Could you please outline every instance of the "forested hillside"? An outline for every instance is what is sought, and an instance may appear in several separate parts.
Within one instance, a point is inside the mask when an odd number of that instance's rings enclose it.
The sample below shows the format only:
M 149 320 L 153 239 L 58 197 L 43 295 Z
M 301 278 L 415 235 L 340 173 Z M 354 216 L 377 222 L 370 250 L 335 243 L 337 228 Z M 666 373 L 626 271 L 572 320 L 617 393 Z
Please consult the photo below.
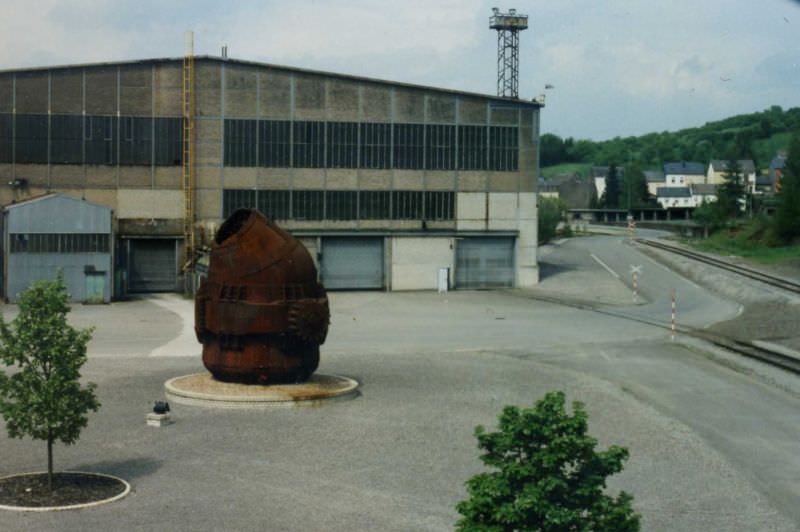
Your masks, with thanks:
M 563 139 L 556 135 L 546 133 L 541 136 L 541 166 L 574 165 L 579 169 L 581 164 L 595 164 L 600 165 L 638 163 L 642 168 L 659 167 L 666 161 L 688 160 L 707 164 L 710 159 L 754 159 L 758 168 L 767 168 L 776 151 L 788 147 L 790 132 L 800 130 L 800 108 L 796 107 L 784 111 L 780 106 L 774 106 L 762 112 L 739 115 L 715 122 L 709 122 L 702 126 L 671 132 L 652 133 L 637 137 L 615 138 L 604 141 L 576 140 L 572 138 Z

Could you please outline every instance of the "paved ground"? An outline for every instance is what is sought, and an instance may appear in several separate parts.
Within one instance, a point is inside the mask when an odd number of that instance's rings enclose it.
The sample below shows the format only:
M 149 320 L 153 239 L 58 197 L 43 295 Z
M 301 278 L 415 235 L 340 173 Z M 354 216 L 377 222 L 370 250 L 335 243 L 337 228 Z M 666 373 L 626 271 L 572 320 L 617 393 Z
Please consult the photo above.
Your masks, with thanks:
M 262 412 L 227 411 L 174 405 L 175 425 L 158 429 L 143 425 L 151 401 L 162 397 L 165 379 L 203 369 L 191 331 L 191 302 L 172 296 L 94 307 L 76 306 L 73 321 L 98 326 L 84 376 L 97 383 L 103 404 L 76 446 L 56 448 L 57 467 L 115 473 L 131 481 L 135 491 L 121 502 L 88 510 L 50 514 L 0 514 L 0 530 L 449 530 L 457 518 L 453 505 L 465 496 L 464 481 L 481 469 L 472 431 L 475 424 L 493 425 L 503 404 L 529 405 L 550 389 L 564 389 L 571 400 L 585 401 L 590 414 L 590 429 L 604 447 L 615 442 L 629 447 L 632 455 L 623 473 L 611 479 L 610 489 L 633 492 L 644 530 L 797 530 L 800 526 L 797 444 L 800 439 L 799 394 L 767 384 L 757 373 L 749 374 L 720 354 L 691 342 L 671 341 L 665 330 L 645 324 L 530 299 L 533 293 L 515 292 L 402 293 L 333 293 L 333 321 L 319 371 L 353 376 L 363 384 L 361 397 L 316 408 L 279 409 Z M 684 282 L 612 239 L 571 239 L 549 250 L 543 259 L 552 265 L 540 288 L 547 293 L 569 292 L 589 300 L 596 291 L 616 311 L 663 316 L 663 289 Z M 41 469 L 44 462 L 44 445 L 0 437 L 0 474 Z M 685 317 L 703 324 L 737 313 L 740 306 L 687 284 Z M 625 285 L 590 256 L 590 252 L 622 276 L 630 263 L 642 262 L 650 279 L 643 293 L 649 302 L 628 308 L 621 307 L 631 295 Z

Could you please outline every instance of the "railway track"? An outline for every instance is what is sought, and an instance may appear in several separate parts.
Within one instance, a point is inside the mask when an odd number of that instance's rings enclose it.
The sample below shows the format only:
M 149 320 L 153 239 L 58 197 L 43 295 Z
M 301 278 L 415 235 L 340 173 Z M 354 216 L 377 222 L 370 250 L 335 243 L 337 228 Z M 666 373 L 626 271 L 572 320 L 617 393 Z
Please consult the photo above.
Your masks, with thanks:
M 640 239 L 634 239 L 637 243 L 683 256 L 699 262 L 711 265 L 737 274 L 796 294 L 800 294 L 800 283 L 776 276 L 771 275 L 748 267 L 735 264 L 703 254 L 691 251 L 684 248 L 663 243 L 655 240 L 638 238 Z

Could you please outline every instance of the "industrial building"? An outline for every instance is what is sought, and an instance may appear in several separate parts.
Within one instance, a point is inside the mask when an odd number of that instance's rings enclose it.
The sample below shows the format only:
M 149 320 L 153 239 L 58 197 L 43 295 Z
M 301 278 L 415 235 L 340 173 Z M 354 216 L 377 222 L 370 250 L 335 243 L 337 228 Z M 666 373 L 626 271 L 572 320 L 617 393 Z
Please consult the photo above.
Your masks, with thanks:
M 436 288 L 441 269 L 447 269 L 451 288 L 526 287 L 538 282 L 536 208 L 540 103 L 380 80 L 209 56 L 183 58 L 37 68 L 0 72 L 0 201 L 7 209 L 3 254 L 5 297 L 20 288 L 15 243 L 38 232 L 81 233 L 81 214 L 51 206 L 48 211 L 59 215 L 61 229 L 14 226 L 10 215 L 41 195 L 62 203 L 67 196 L 110 211 L 111 227 L 91 230 L 108 235 L 108 247 L 95 252 L 114 259 L 103 281 L 114 296 L 137 292 L 183 290 L 185 269 L 210 240 L 222 220 L 238 207 L 256 207 L 300 238 L 318 262 L 322 282 L 328 287 L 400 290 Z M 41 265 L 45 255 L 26 251 L 26 265 Z

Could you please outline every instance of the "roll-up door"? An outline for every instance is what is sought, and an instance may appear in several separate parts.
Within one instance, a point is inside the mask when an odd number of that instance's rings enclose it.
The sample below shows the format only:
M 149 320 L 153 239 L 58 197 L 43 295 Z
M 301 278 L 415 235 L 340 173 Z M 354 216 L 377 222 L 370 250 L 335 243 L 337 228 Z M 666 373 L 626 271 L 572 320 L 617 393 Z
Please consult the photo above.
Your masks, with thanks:
M 322 282 L 326 289 L 384 289 L 384 261 L 383 238 L 378 237 L 374 238 L 365 237 L 359 238 L 330 237 L 322 240 L 321 272 Z
M 133 293 L 152 292 L 168 292 L 176 290 L 177 275 L 176 258 L 176 239 L 132 239 L 128 242 L 130 246 L 128 284 L 128 290 Z
M 491 288 L 512 287 L 514 283 L 514 238 L 508 237 L 474 237 L 457 240 L 455 282 L 456 288 L 472 289 L 477 288 Z

